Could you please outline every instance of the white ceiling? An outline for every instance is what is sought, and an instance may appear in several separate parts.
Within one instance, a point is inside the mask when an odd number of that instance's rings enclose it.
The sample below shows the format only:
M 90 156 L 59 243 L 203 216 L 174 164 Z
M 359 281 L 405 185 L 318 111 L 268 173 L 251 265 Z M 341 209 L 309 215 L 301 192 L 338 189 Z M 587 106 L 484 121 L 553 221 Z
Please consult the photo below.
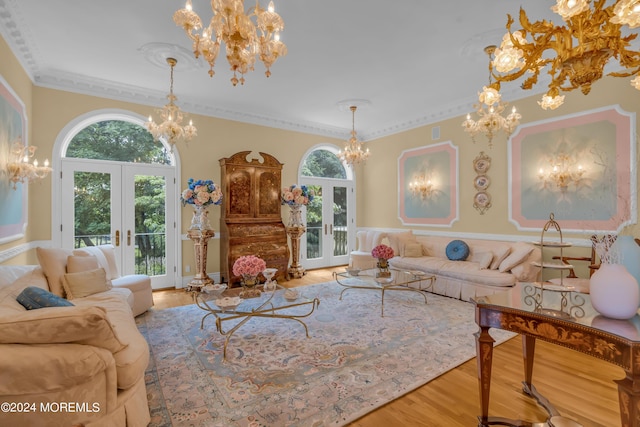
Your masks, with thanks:
M 174 11 L 184 6 L 184 0 L 0 0 L 0 31 L 36 85 L 145 104 L 156 107 L 163 105 L 169 88 L 169 68 L 165 61 L 166 56 L 177 57 L 174 91 L 183 110 L 200 114 L 339 138 L 348 138 L 351 125 L 351 111 L 337 107 L 340 100 L 367 99 L 370 104 L 359 109 L 355 120 L 359 137 L 370 140 L 470 112 L 480 90 L 488 81 L 488 58 L 482 50 L 486 45 L 499 43 L 504 32 L 508 12 L 516 18 L 521 4 L 533 20 L 546 19 L 561 20 L 549 10 L 554 1 L 528 0 L 429 0 L 275 0 L 276 10 L 286 23 L 282 38 L 290 52 L 272 67 L 272 77 L 265 78 L 263 63 L 257 62 L 255 71 L 247 74 L 245 86 L 233 87 L 230 82 L 231 73 L 223 53 L 218 59 L 213 79 L 208 76 L 206 62 L 192 58 L 190 39 L 171 21 Z M 206 23 L 212 16 L 208 0 L 193 0 L 194 9 Z M 504 98 L 511 100 L 531 95 L 514 84 L 503 86 Z

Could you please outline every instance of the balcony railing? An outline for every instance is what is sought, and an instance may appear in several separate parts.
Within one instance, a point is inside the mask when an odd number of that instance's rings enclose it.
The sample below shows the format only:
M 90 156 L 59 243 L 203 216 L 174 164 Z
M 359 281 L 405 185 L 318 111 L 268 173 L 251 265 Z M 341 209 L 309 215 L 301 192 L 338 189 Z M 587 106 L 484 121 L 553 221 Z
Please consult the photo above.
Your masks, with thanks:
M 321 241 L 323 228 L 321 226 L 317 227 L 307 227 L 307 259 L 314 259 L 322 257 L 322 245 Z M 344 226 L 345 227 L 333 227 L 333 256 L 341 256 L 349 253 L 348 238 L 348 227 Z

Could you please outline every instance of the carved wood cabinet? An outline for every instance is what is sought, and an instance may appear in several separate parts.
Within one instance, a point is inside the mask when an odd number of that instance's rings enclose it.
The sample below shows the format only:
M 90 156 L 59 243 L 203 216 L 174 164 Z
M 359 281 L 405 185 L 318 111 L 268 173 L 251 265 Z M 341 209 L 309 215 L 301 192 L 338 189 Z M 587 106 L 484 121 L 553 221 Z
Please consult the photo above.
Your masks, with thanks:
M 244 255 L 255 255 L 265 260 L 267 267 L 278 269 L 275 280 L 285 281 L 289 259 L 289 250 L 286 232 L 281 216 L 281 173 L 283 164 L 271 155 L 261 152 L 262 162 L 254 158 L 249 161 L 247 157 L 252 151 L 243 151 L 219 160 L 221 168 L 221 187 L 224 193 L 224 200 L 220 228 L 220 260 L 222 280 L 232 284 L 240 282 L 240 277 L 233 275 L 232 267 L 236 259 Z

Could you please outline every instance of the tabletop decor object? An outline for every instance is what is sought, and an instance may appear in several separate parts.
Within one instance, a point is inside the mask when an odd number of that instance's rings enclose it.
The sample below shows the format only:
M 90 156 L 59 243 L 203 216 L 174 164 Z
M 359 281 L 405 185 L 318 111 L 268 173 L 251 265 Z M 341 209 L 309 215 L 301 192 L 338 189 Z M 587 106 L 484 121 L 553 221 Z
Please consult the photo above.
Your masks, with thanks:
M 386 245 L 382 244 L 373 248 L 372 252 L 372 256 L 378 259 L 377 266 L 379 270 L 376 274 L 376 277 L 390 277 L 391 275 L 389 268 L 388 260 L 394 257 L 394 252 L 392 248 Z
M 300 239 L 306 230 L 302 220 L 302 206 L 305 206 L 313 200 L 314 194 L 305 185 L 299 186 L 294 184 L 287 188 L 283 188 L 281 196 L 281 204 L 290 206 L 290 212 L 289 221 L 285 231 L 291 240 L 291 251 L 292 257 L 291 264 L 287 271 L 289 277 L 300 278 L 306 273 L 304 269 L 299 263 Z
M 242 284 L 243 290 L 240 294 L 240 298 L 253 298 L 261 295 L 261 291 L 256 287 L 258 283 L 258 275 L 267 268 L 264 260 L 254 255 L 246 255 L 238 258 L 233 265 L 233 274 L 242 277 Z
M 627 270 L 625 266 L 620 262 L 620 254 L 614 246 L 617 236 L 607 235 L 595 244 L 596 249 L 601 261 L 600 266 L 590 278 L 590 295 L 593 308 L 606 317 L 623 320 L 632 318 L 636 315 L 640 302 L 640 289 L 636 280 Z

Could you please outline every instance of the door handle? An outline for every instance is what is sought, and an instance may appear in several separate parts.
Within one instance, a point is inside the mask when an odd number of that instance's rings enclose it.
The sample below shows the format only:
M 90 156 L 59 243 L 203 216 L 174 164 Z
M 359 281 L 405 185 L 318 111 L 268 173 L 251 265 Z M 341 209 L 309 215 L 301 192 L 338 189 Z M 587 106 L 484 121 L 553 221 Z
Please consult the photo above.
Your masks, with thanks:
M 131 244 L 131 230 L 127 230 L 127 245 L 130 246 Z
M 327 232 L 327 224 L 324 224 L 324 233 L 326 236 Z
M 115 245 L 117 248 L 120 244 L 120 230 L 116 230 L 115 235 Z
M 333 234 L 333 226 L 334 225 L 330 224 L 329 229 L 330 230 L 329 233 L 332 234 Z

